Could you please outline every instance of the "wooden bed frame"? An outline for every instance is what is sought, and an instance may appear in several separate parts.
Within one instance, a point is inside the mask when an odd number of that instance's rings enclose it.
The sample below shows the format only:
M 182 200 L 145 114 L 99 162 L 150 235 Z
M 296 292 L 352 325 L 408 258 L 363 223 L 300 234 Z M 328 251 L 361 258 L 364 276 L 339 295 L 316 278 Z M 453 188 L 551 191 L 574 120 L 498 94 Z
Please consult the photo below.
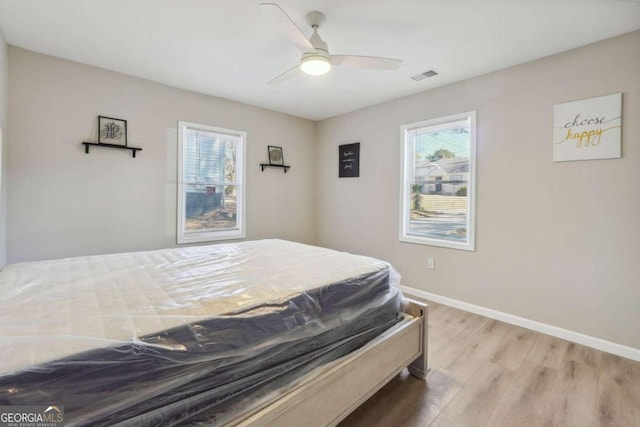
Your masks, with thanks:
M 406 367 L 411 374 L 421 379 L 425 378 L 428 370 L 427 359 L 428 308 L 426 304 L 411 300 L 402 312 L 403 320 L 363 347 L 314 371 L 300 384 L 274 402 L 245 415 L 230 424 L 242 427 L 271 426 L 275 427 L 300 426 L 303 422 L 310 426 L 335 426 Z

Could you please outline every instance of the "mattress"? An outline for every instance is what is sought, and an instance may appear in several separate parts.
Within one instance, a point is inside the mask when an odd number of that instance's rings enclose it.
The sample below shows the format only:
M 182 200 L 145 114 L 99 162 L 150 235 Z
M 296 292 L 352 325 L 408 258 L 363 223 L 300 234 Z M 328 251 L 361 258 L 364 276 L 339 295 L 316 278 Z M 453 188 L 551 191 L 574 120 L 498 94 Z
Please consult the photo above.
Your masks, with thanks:
M 251 402 L 325 362 L 352 351 L 395 323 L 400 301 L 399 276 L 386 262 L 281 240 L 260 241 L 75 258 L 10 265 L 0 275 L 0 405 L 63 404 L 66 425 L 178 425 L 204 413 L 209 421 L 228 419 L 239 401 L 246 410 Z

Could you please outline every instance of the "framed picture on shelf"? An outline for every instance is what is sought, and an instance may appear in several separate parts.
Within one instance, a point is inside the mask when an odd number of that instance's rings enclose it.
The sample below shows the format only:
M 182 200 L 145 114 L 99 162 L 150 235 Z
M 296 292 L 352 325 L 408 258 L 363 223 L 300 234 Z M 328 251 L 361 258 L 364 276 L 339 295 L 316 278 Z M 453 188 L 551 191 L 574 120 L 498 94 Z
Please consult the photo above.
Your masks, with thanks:
M 98 143 L 112 145 L 127 146 L 127 121 L 125 120 L 101 116 L 98 117 L 99 122 L 98 131 Z
M 268 146 L 268 150 L 269 162 L 270 165 L 279 165 L 284 166 L 283 151 L 282 147 L 272 146 Z

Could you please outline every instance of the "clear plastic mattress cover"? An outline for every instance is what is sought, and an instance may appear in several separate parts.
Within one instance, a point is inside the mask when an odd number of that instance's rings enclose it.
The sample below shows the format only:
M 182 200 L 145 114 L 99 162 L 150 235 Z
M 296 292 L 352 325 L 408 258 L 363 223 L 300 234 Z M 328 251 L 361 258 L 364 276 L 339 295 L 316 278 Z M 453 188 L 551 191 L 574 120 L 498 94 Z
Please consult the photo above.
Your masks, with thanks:
M 12 404 L 10 396 L 21 388 L 1 379 L 27 377 L 61 366 L 71 371 L 75 355 L 96 355 L 96 364 L 100 364 L 100 353 L 95 349 L 118 348 L 124 343 L 132 343 L 146 352 L 153 351 L 174 364 L 247 359 L 267 349 L 339 328 L 341 324 L 377 307 L 391 304 L 397 311 L 399 302 L 399 276 L 388 264 L 379 260 L 281 240 L 258 241 L 64 259 L 10 265 L 0 272 L 0 404 Z M 231 336 L 213 335 L 205 327 L 205 320 L 216 319 L 221 322 L 235 322 L 248 316 L 260 319 L 248 334 L 233 332 Z M 144 390 L 126 391 L 131 395 L 125 399 L 133 402 L 187 383 L 189 378 L 179 377 Z M 287 325 L 273 328 L 265 319 L 280 311 L 288 311 Z M 37 395 L 32 383 L 25 382 L 23 393 Z M 121 403 L 105 401 L 105 405 L 116 411 Z M 233 345 L 219 345 L 222 340 L 229 340 Z

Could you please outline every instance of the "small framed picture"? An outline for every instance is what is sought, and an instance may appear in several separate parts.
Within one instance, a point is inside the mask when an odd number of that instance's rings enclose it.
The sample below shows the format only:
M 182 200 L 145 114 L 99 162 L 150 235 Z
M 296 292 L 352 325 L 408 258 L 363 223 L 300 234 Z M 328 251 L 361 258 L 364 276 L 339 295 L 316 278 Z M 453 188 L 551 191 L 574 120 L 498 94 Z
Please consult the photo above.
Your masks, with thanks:
M 283 152 L 283 151 L 282 147 L 272 146 L 268 146 L 269 164 L 272 165 L 284 165 Z
M 112 145 L 127 146 L 127 121 L 125 120 L 101 116 L 99 116 L 98 139 L 98 144 L 107 144 Z
M 360 142 L 356 143 L 339 145 L 339 178 L 348 177 L 359 177 Z

